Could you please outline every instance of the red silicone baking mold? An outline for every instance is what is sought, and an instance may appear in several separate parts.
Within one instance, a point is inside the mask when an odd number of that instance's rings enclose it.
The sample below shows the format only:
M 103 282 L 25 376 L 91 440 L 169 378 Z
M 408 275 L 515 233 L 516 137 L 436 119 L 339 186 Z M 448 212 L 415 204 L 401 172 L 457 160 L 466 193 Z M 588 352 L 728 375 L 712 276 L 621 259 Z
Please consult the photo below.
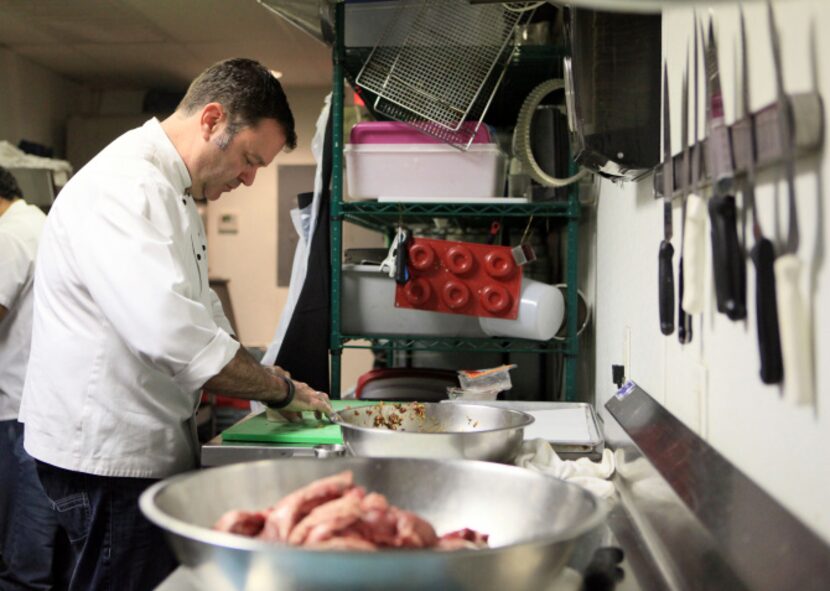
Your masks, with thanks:
M 467 315 L 514 319 L 518 317 L 519 297 L 523 269 L 515 263 L 510 247 L 420 238 L 412 239 L 408 252 L 409 279 L 405 284 L 396 286 L 395 305 L 399 307 Z

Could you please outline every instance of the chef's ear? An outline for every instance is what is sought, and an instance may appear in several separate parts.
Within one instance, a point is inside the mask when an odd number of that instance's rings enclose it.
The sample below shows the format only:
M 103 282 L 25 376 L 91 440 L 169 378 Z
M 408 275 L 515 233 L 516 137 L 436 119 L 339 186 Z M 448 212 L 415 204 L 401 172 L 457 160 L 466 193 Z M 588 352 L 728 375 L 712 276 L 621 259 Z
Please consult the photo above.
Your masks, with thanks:
M 224 110 L 221 104 L 217 102 L 211 102 L 204 106 L 201 111 L 200 123 L 200 127 L 203 138 L 207 141 L 218 131 L 220 123 L 225 120 L 225 115 Z

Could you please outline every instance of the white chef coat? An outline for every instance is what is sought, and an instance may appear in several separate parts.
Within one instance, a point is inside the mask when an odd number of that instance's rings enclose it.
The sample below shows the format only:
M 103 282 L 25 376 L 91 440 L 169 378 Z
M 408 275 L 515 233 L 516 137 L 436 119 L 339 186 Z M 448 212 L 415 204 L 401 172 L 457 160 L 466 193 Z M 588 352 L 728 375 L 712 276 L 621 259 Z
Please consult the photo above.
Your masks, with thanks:
M 29 354 L 32 325 L 32 284 L 38 242 L 46 217 L 40 209 L 21 200 L 14 201 L 0 218 L 0 304 L 8 310 L 0 325 L 0 420 L 11 420 L 17 418 Z
M 32 346 L 20 414 L 26 425 L 24 446 L 37 459 L 62 468 L 101 475 L 160 478 L 194 467 L 197 450 L 191 427 L 200 387 L 231 360 L 238 349 L 216 295 L 208 288 L 205 231 L 195 205 L 185 190 L 192 184 L 186 165 L 155 118 L 115 140 L 70 180 L 53 205 L 42 236 L 36 267 Z

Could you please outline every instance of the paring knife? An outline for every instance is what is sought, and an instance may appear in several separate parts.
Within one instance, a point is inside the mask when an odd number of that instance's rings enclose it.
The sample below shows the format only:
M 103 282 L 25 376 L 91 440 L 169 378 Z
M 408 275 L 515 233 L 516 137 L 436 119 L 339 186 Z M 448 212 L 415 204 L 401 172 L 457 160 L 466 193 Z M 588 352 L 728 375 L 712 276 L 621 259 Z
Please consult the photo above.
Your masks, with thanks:
M 686 344 L 692 341 L 692 329 L 691 316 L 685 312 L 683 306 L 684 284 L 684 253 L 688 187 L 689 189 L 690 157 L 688 142 L 688 70 L 689 62 L 687 45 L 686 63 L 684 71 L 682 89 L 681 118 L 681 144 L 682 148 L 681 193 L 682 202 L 681 225 L 681 243 L 678 267 L 678 337 L 681 344 Z
M 744 14 L 741 6 L 740 13 L 740 37 L 742 60 L 742 102 L 744 115 L 750 119 L 749 131 L 750 149 L 743 189 L 744 201 L 752 212 L 753 234 L 755 243 L 749 254 L 756 271 L 755 302 L 760 365 L 760 376 L 763 383 L 770 384 L 779 383 L 783 378 L 783 365 L 779 332 L 774 265 L 775 255 L 773 243 L 763 236 L 758 216 L 754 189 L 756 149 L 755 124 L 751 113 L 749 95 L 749 69 Z
M 792 104 L 784 89 L 780 43 L 771 4 L 768 0 L 767 7 L 776 81 L 779 116 L 779 128 L 788 192 L 788 235 L 784 252 L 774 263 L 779 313 L 782 353 L 786 370 L 785 383 L 785 398 L 796 404 L 812 404 L 814 400 L 813 374 L 810 326 L 803 299 L 800 292 L 801 264 L 796 255 L 799 244 L 799 233 L 795 195 L 795 159 L 794 122 Z
M 687 198 L 682 251 L 683 289 L 681 306 L 689 316 L 703 312 L 705 276 L 705 252 L 706 204 L 700 193 L 700 182 L 702 163 L 702 145 L 698 143 L 698 115 L 699 109 L 698 70 L 698 57 L 699 53 L 698 40 L 702 33 L 699 28 L 697 16 L 695 14 L 694 62 L 693 87 L 694 93 L 693 136 L 696 147 L 691 164 L 692 182 L 692 192 Z
M 709 19 L 708 40 L 704 49 L 704 59 L 707 78 L 707 106 L 709 113 L 708 169 L 713 182 L 713 197 L 709 200 L 708 209 L 710 218 L 714 276 L 718 311 L 724 313 L 733 320 L 746 318 L 745 294 L 746 290 L 746 272 L 743 253 L 737 234 L 737 211 L 735 197 L 733 193 L 734 173 L 729 133 L 724 120 L 723 99 L 719 76 L 717 49 L 711 18 Z
M 671 242 L 672 234 L 672 195 L 674 183 L 673 178 L 673 163 L 670 136 L 670 117 L 667 64 L 664 60 L 663 102 L 664 156 L 663 166 L 664 228 L 664 237 L 660 245 L 658 260 L 659 264 L 658 279 L 658 290 L 660 325 L 661 332 L 665 335 L 671 335 L 674 330 L 674 289 L 673 266 L 672 260 L 674 252 Z

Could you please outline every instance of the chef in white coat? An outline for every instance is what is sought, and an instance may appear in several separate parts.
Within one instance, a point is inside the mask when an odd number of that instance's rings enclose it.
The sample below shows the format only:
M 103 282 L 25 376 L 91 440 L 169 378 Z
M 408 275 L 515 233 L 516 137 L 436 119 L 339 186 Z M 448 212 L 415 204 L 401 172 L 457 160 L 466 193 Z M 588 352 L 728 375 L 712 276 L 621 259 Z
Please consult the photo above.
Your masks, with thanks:
M 296 144 L 293 116 L 280 84 L 263 65 L 248 59 L 232 59 L 214 64 L 194 80 L 174 114 L 160 123 L 155 118 L 115 140 L 75 175 L 62 191 L 46 222 L 37 261 L 32 346 L 21 409 L 26 449 L 37 461 L 38 474 L 71 543 L 69 559 L 75 564 L 69 590 L 152 589 L 176 566 L 160 533 L 140 515 L 136 499 L 153 481 L 196 467 L 198 452 L 192 421 L 202 388 L 245 399 L 259 400 L 286 411 L 331 411 L 327 396 L 287 377 L 279 368 L 263 368 L 235 341 L 218 299 L 208 286 L 205 232 L 192 196 L 214 200 L 242 184 L 251 185 L 259 168 L 270 164 L 279 152 Z
M 14 176 L 6 168 L 0 167 L 0 589 L 48 589 L 60 587 L 63 580 L 52 568 L 52 549 L 57 537 L 57 523 L 39 480 L 34 460 L 23 450 L 23 425 L 17 420 L 31 343 L 34 268 L 38 244 L 47 216 L 37 207 L 27 203 Z

